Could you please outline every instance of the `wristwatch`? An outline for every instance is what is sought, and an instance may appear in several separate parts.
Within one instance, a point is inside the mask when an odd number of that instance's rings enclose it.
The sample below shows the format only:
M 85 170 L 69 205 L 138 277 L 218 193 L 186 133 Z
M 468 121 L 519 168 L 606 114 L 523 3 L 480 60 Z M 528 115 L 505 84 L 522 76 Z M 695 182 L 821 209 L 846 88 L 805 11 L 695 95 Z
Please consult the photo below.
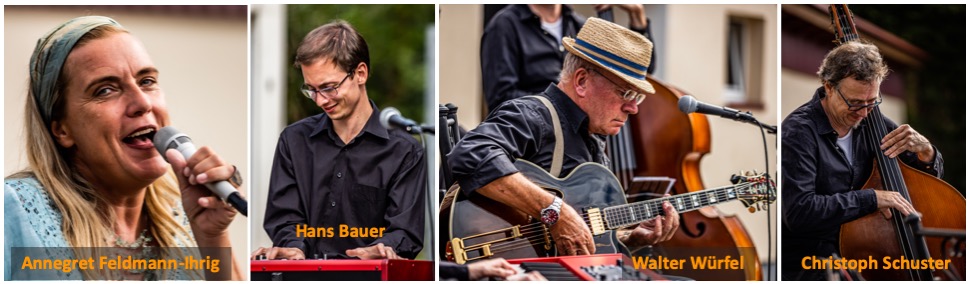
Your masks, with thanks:
M 541 222 L 547 226 L 550 227 L 555 224 L 558 220 L 560 216 L 561 208 L 563 203 L 562 199 L 558 197 L 554 197 L 552 204 L 545 208 L 541 212 Z

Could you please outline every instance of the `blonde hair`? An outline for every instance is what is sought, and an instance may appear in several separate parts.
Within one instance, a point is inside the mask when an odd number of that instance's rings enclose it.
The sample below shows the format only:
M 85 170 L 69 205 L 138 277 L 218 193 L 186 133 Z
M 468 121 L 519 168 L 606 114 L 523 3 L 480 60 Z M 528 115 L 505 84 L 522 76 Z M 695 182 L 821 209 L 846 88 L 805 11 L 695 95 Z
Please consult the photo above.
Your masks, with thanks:
M 106 199 L 88 184 L 69 160 L 71 149 L 64 148 L 55 142 L 49 129 L 42 119 L 32 91 L 28 91 L 26 102 L 24 132 L 26 140 L 29 167 L 10 176 L 10 178 L 35 177 L 62 216 L 61 229 L 68 244 L 72 247 L 77 258 L 87 257 L 96 253 L 94 248 L 112 246 L 113 230 L 117 217 L 108 205 Z M 149 233 L 161 247 L 196 246 L 195 242 L 188 229 L 177 221 L 173 215 L 180 201 L 180 191 L 173 172 L 169 171 L 147 187 L 145 201 L 149 222 Z M 128 33 L 124 29 L 114 26 L 105 25 L 94 29 L 82 37 L 75 46 L 75 49 L 90 41 L 116 33 Z M 54 104 L 53 122 L 63 118 L 65 101 L 61 94 Z M 107 275 L 90 270 L 81 270 L 86 279 L 104 279 Z M 56 92 L 64 93 L 64 84 L 68 79 L 62 70 Z

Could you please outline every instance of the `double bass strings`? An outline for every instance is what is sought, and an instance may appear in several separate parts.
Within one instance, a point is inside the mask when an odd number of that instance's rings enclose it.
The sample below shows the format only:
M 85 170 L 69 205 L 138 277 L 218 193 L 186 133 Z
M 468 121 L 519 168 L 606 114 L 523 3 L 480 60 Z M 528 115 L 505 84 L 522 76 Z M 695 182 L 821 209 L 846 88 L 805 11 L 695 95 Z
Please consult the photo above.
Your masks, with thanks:
M 879 169 L 883 178 L 883 189 L 901 194 L 904 199 L 911 202 L 905 184 L 900 175 L 900 169 L 896 158 L 886 156 L 880 147 L 881 141 L 888 133 L 887 125 L 884 120 L 880 119 L 882 116 L 879 106 L 875 106 L 869 114 L 866 125 L 869 129 L 863 132 L 873 150 L 879 152 L 876 156 Z M 913 240 L 910 237 L 911 230 L 905 223 L 902 214 L 896 209 L 890 208 L 892 215 L 892 220 L 895 230 L 896 238 L 908 258 L 916 256 L 914 249 L 911 245 Z M 913 279 L 918 279 L 917 274 L 913 274 Z

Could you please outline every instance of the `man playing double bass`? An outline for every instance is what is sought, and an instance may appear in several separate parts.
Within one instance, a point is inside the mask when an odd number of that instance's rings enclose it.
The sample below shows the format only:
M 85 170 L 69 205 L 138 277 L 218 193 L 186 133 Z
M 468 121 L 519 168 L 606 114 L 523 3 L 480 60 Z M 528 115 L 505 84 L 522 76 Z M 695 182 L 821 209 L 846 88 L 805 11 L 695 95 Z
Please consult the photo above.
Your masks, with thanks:
M 574 255 L 593 254 L 596 250 L 590 230 L 574 208 L 527 179 L 514 165 L 516 159 L 527 160 L 554 173 L 555 148 L 558 142 L 564 147 L 558 177 L 564 177 L 580 164 L 588 162 L 609 164 L 604 152 L 604 135 L 616 135 L 629 116 L 638 112 L 638 105 L 653 88 L 645 79 L 653 44 L 644 37 L 624 27 L 596 18 L 590 18 L 574 39 L 566 37 L 561 41 L 569 52 L 565 57 L 559 84 L 550 84 L 540 96 L 547 99 L 552 109 L 536 97 L 524 97 L 506 101 L 493 110 L 485 120 L 462 139 L 448 156 L 448 162 L 465 195 L 479 194 L 517 209 L 545 223 L 550 229 L 559 255 Z M 666 215 L 617 232 L 619 240 L 632 250 L 672 238 L 679 223 L 679 215 L 669 202 L 662 204 Z M 556 139 L 555 130 L 556 119 L 560 127 L 562 139 Z
M 865 184 L 873 169 L 873 161 L 876 155 L 885 155 L 891 158 L 898 158 L 906 164 L 929 174 L 941 177 L 943 173 L 943 161 L 940 153 L 927 139 L 907 124 L 899 126 L 883 115 L 869 117 L 869 113 L 883 100 L 879 87 L 889 71 L 876 45 L 858 42 L 848 42 L 830 51 L 823 61 L 818 73 L 823 86 L 817 89 L 812 99 L 792 112 L 782 123 L 782 164 L 783 176 L 781 185 L 783 192 L 783 280 L 824 280 L 824 269 L 802 269 L 802 258 L 809 257 L 825 258 L 839 252 L 839 234 L 841 225 L 880 210 L 887 219 L 891 217 L 891 207 L 906 216 L 916 212 L 910 203 L 897 192 L 868 189 L 857 190 Z M 864 119 L 883 120 L 888 134 L 880 140 L 879 150 L 863 143 Z

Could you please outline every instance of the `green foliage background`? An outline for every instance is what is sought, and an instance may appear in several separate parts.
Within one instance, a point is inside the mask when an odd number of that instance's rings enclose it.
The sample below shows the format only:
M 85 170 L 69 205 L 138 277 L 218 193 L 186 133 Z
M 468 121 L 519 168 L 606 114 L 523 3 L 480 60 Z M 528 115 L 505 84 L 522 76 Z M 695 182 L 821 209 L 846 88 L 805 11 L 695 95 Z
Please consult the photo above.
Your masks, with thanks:
M 424 101 L 426 69 L 434 66 L 425 66 L 425 52 L 426 28 L 434 23 L 434 5 L 288 5 L 287 48 L 287 59 L 290 67 L 298 45 L 305 35 L 315 28 L 337 19 L 343 19 L 352 25 L 365 39 L 369 48 L 371 60 L 370 77 L 367 83 L 368 96 L 381 108 L 392 106 L 400 110 L 404 116 L 412 118 L 422 118 L 424 114 Z M 303 83 L 300 69 L 291 67 L 288 72 L 286 117 L 287 125 L 323 111 L 311 100 L 306 98 L 300 93 L 299 88 Z
M 930 55 L 929 59 L 923 62 L 923 67 L 909 79 L 915 82 L 914 87 L 908 90 L 905 96 L 909 123 L 936 146 L 943 155 L 945 175 L 943 179 L 965 194 L 966 170 L 966 118 L 965 114 L 966 106 L 966 5 L 848 5 L 857 17 L 861 17 L 900 37 L 926 51 Z

